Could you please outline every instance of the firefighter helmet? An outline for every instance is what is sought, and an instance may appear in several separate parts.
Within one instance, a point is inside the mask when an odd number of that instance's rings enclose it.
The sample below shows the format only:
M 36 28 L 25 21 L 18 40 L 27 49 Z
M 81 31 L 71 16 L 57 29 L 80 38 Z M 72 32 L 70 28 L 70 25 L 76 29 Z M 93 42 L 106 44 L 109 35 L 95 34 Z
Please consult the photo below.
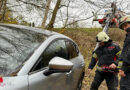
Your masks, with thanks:
M 99 32 L 96 37 L 96 42 L 108 42 L 110 38 L 109 37 L 105 32 Z
M 130 16 L 123 16 L 120 20 L 119 24 L 119 28 L 123 30 L 124 30 L 122 27 L 123 24 L 128 22 L 129 24 L 130 20 Z

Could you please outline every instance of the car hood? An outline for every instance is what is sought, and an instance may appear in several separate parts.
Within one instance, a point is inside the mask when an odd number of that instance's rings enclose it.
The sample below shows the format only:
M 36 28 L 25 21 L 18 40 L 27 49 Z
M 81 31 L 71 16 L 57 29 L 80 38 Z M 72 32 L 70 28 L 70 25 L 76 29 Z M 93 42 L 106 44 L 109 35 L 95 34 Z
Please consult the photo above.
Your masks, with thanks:
M 0 90 L 28 90 L 28 78 L 27 80 L 28 76 L 26 74 L 25 76 L 21 76 L 9 77 L 0 77 Z

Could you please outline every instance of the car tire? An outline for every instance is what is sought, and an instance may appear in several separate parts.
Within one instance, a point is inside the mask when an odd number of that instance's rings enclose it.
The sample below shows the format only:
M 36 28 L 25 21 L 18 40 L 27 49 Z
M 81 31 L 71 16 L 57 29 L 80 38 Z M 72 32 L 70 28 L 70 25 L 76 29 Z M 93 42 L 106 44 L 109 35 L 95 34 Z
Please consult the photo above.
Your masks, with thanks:
M 80 79 L 78 83 L 77 88 L 76 90 L 81 90 L 82 88 L 82 83 L 84 76 L 84 74 L 83 74 Z

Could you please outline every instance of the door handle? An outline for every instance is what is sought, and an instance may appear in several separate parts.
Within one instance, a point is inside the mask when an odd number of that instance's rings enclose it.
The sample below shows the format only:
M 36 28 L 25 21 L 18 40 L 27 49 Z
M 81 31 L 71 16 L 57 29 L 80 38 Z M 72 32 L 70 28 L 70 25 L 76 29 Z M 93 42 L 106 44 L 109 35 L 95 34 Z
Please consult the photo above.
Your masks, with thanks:
M 70 70 L 67 74 L 66 72 L 66 76 L 70 76 L 70 75 L 72 72 L 72 70 Z
M 83 63 L 81 63 L 82 68 L 85 64 Z

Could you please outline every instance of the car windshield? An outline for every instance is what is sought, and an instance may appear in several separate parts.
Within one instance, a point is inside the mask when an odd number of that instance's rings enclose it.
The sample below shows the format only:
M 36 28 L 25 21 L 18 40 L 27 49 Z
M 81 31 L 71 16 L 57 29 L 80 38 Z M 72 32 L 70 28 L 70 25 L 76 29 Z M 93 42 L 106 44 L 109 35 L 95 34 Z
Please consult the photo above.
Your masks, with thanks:
M 22 65 L 33 53 L 38 47 L 38 46 L 48 37 L 43 34 L 32 31 L 22 29 L 18 28 L 6 27 L 7 28 L 3 27 L 0 27 L 0 75 L 4 76 L 8 75 L 13 72 L 15 72 L 15 71 L 18 67 L 22 66 Z

